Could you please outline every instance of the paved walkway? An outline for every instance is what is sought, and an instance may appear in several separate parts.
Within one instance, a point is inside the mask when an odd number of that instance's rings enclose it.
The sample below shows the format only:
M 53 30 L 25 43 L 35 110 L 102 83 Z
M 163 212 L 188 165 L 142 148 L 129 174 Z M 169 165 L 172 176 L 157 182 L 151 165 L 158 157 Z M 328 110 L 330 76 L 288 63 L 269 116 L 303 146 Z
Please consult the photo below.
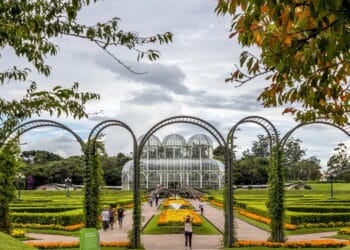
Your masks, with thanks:
M 181 234 L 172 234 L 168 235 L 141 235 L 141 241 L 145 248 L 146 249 L 184 249 L 184 236 Z M 132 228 L 132 210 L 126 210 L 126 215 L 121 229 L 116 222 L 113 230 L 108 229 L 107 231 L 100 230 L 101 241 L 109 242 L 114 241 L 128 241 L 128 233 Z M 269 236 L 267 232 L 252 225 L 236 218 L 235 221 L 238 240 L 267 240 L 268 236 Z M 193 249 L 220 249 L 222 245 L 223 235 L 193 235 Z M 215 226 L 221 231 L 223 232 L 224 228 L 224 214 L 222 210 L 213 207 L 205 203 L 204 208 L 204 216 Z M 35 241 L 47 242 L 64 241 L 68 242 L 75 241 L 79 241 L 78 237 L 63 236 L 57 235 L 27 233 L 29 237 L 39 239 Z M 289 236 L 287 241 L 313 240 L 320 239 L 333 235 L 337 232 L 325 232 L 320 233 Z M 142 206 L 142 225 L 145 225 L 151 218 L 155 214 L 160 213 L 155 206 L 151 207 L 145 202 Z M 199 201 L 190 200 L 191 204 L 196 208 L 198 213 Z M 162 204 L 160 200 L 158 204 Z

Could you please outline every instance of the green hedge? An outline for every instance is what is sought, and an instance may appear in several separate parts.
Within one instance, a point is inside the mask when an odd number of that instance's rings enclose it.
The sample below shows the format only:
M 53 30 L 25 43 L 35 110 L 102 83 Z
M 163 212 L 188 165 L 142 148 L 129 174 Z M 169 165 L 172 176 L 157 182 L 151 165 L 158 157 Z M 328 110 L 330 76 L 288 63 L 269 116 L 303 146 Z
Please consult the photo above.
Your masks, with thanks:
M 58 207 L 11 207 L 10 210 L 12 212 L 11 214 L 15 212 L 17 213 L 21 212 L 34 213 L 46 213 L 44 212 L 52 213 L 69 211 L 74 210 L 81 208 L 81 204 L 80 206 L 70 206 Z
M 350 207 L 348 206 L 315 206 L 317 207 L 311 206 L 288 206 L 286 209 L 288 210 L 286 211 L 302 212 L 324 213 L 339 213 L 350 212 Z
M 319 213 L 320 214 L 312 213 L 304 213 L 292 212 L 288 212 L 286 217 L 287 223 L 299 225 L 299 224 L 308 223 L 322 223 L 339 222 L 343 222 L 350 221 L 350 213 L 323 213 L 325 214 Z
M 55 224 L 64 226 L 76 224 L 84 222 L 83 221 L 83 213 L 82 209 L 77 209 L 75 210 L 57 213 L 15 213 L 17 212 L 11 213 L 12 218 L 12 222 L 17 223 L 27 223 L 50 224 Z

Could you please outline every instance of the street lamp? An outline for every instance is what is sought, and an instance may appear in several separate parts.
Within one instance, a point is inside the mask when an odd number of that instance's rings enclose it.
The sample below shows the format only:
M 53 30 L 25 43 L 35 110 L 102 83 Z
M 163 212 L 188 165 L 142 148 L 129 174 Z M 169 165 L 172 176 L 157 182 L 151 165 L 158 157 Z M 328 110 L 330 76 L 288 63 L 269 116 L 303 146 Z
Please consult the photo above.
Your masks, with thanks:
M 69 197 L 70 195 L 69 190 L 69 186 L 70 187 L 72 183 L 72 179 L 68 177 L 65 179 L 66 196 Z
M 333 176 L 334 178 L 333 174 L 329 174 L 331 175 L 328 177 L 330 177 L 331 191 L 331 200 L 335 199 L 334 198 L 333 183 Z
M 24 188 L 24 184 L 25 176 L 24 174 L 19 172 L 19 173 L 16 174 L 16 178 L 18 193 L 18 200 L 21 200 L 21 189 Z

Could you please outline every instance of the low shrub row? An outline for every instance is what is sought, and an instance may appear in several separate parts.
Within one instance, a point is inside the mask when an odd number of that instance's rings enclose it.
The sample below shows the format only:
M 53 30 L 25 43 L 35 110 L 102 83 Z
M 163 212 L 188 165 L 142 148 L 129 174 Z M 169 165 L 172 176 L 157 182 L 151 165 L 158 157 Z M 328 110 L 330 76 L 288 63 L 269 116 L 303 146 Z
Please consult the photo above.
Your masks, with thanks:
M 287 206 L 286 209 L 287 211 L 302 212 L 321 213 L 337 213 L 350 212 L 350 207 L 348 206 Z
M 346 242 L 342 242 L 334 240 L 312 240 L 308 241 L 290 242 L 282 242 L 284 243 L 277 242 L 259 241 L 241 240 L 243 241 L 238 241 L 234 243 L 233 247 L 263 247 L 276 248 L 280 247 L 293 248 L 327 248 L 334 247 L 338 248 L 346 246 L 347 244 Z
M 75 210 L 68 211 L 57 213 L 19 213 L 15 212 L 11 214 L 13 223 L 18 223 L 31 224 L 35 223 L 40 224 L 55 224 L 64 226 L 81 223 L 83 220 L 83 213 L 82 209 L 77 209 Z
M 34 223 L 30 224 L 16 223 L 12 223 L 12 227 L 17 228 L 22 228 L 41 229 L 50 229 L 54 230 L 73 231 L 77 231 L 83 228 L 84 228 L 85 225 L 82 223 L 71 225 L 65 226 L 53 224 L 36 224 Z
M 43 213 L 47 212 L 52 213 L 60 212 L 69 211 L 81 208 L 81 204 L 80 206 L 67 206 L 57 207 L 59 206 L 51 207 L 11 207 L 11 212 L 15 212 L 19 213 L 23 212 L 34 213 Z
M 313 224 L 317 223 L 321 223 L 342 222 L 346 222 L 350 221 L 350 213 L 308 213 L 292 212 L 288 212 L 286 216 L 286 221 L 291 224 L 295 224 L 297 225 L 305 223 L 313 223 Z
M 79 242 L 38 242 L 31 241 L 26 243 L 27 245 L 40 249 L 48 249 L 67 248 L 78 248 L 80 244 L 79 245 Z M 128 242 L 100 242 L 100 246 L 103 247 L 127 247 L 131 244 Z

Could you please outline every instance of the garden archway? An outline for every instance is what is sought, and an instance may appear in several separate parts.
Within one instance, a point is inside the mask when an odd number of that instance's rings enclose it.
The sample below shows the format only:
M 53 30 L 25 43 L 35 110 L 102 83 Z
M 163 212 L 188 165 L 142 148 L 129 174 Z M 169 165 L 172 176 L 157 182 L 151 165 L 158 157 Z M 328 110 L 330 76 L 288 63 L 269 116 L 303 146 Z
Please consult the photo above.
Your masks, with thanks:
M 140 142 L 138 148 L 137 163 L 139 164 L 144 146 L 145 146 L 149 138 L 156 132 L 162 128 L 169 125 L 173 124 L 177 124 L 181 123 L 190 124 L 201 127 L 202 128 L 211 134 L 220 146 L 224 147 L 226 152 L 227 146 L 226 141 L 219 131 L 212 125 L 204 120 L 196 117 L 190 116 L 173 116 L 175 117 L 170 117 L 159 122 L 149 129 Z M 233 242 L 233 210 L 232 206 L 225 211 L 225 233 L 224 231 L 225 246 L 232 246 Z M 225 155 L 225 162 L 227 163 L 228 160 L 227 153 Z M 226 165 L 225 169 L 225 173 L 226 177 L 227 169 L 227 164 Z M 138 169 L 140 169 L 139 165 Z
M 141 208 L 139 190 L 139 184 L 140 180 L 138 158 L 137 159 L 138 151 L 137 140 L 135 135 L 131 128 L 125 123 L 121 121 L 117 120 L 105 120 L 96 125 L 91 131 L 88 138 L 87 152 L 86 154 L 88 158 L 87 161 L 95 157 L 96 152 L 97 148 L 96 147 L 96 143 L 97 139 L 104 129 L 114 126 L 120 127 L 124 128 L 131 134 L 133 143 L 133 158 L 135 167 L 134 168 L 133 203 L 134 206 L 133 211 L 133 227 L 132 248 L 140 248 L 140 235 L 141 219 L 140 214 Z M 98 192 L 98 190 L 89 190 L 93 193 Z M 88 166 L 90 164 L 85 164 Z
M 38 119 L 38 120 L 29 121 L 22 124 L 21 124 L 13 129 L 4 139 L 4 140 L 0 142 L 0 148 L 2 148 L 6 143 L 8 141 L 27 132 L 36 128 L 43 127 L 55 127 L 60 128 L 67 131 L 68 132 L 73 135 L 80 145 L 83 151 L 84 147 L 85 149 L 85 144 L 81 138 L 81 137 L 68 127 L 60 123 L 55 121 L 42 119 Z
M 298 129 L 302 127 L 307 126 L 314 124 L 321 124 L 334 127 L 335 128 L 341 131 L 347 135 L 349 138 L 350 136 L 350 127 L 349 125 L 345 127 L 341 127 L 330 122 L 326 121 L 319 120 L 319 121 L 310 122 L 306 123 L 302 123 L 296 126 L 290 130 L 285 134 L 281 140 L 280 147 L 282 151 L 287 141 L 294 132 Z
M 283 242 L 284 240 L 283 220 L 284 210 L 284 187 L 281 164 L 280 160 L 278 147 L 279 143 L 279 139 L 277 131 L 274 125 L 266 118 L 258 116 L 249 116 L 242 119 L 233 126 L 230 130 L 227 137 L 227 143 L 229 155 L 228 168 L 229 180 L 233 178 L 233 165 L 232 167 L 234 148 L 234 135 L 240 125 L 246 123 L 253 123 L 262 127 L 268 135 L 270 147 L 271 170 L 269 176 L 269 181 L 270 185 L 269 192 L 269 208 L 268 208 L 271 219 L 271 241 Z M 233 196 L 233 182 L 230 182 L 228 188 L 228 200 L 229 206 L 233 206 L 232 202 Z

